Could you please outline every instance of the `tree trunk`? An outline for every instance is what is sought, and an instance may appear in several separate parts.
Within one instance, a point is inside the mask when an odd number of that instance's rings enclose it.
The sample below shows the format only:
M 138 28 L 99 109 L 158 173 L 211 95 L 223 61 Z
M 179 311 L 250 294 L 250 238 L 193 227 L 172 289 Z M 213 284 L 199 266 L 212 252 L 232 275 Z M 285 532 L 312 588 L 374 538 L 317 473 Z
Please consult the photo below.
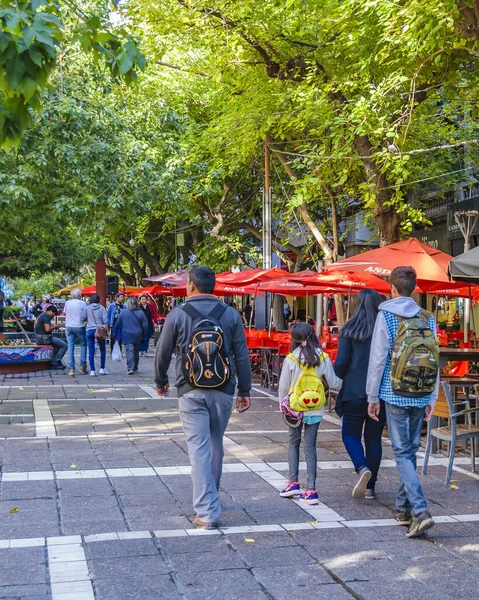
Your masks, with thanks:
M 284 308 L 285 300 L 284 296 L 276 294 L 273 300 L 273 321 L 277 331 L 286 331 L 288 330 L 284 313 Z

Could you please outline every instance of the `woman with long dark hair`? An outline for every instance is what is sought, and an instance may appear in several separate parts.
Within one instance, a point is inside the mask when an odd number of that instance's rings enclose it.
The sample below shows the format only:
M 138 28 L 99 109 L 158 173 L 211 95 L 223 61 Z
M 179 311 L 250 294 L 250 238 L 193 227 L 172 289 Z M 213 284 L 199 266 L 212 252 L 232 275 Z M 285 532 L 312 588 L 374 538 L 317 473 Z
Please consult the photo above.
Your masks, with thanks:
M 336 405 L 336 413 L 342 417 L 342 440 L 353 463 L 359 478 L 351 493 L 354 498 L 365 497 L 371 499 L 375 497 L 375 486 L 382 455 L 382 434 L 385 424 L 385 409 L 381 408 L 378 422 L 368 417 L 367 404 L 366 383 L 372 336 L 382 297 L 374 290 L 365 289 L 358 294 L 354 313 L 340 331 L 338 352 L 334 368 L 336 375 L 344 380 Z M 364 431 L 364 447 L 363 444 L 363 429 Z
M 324 406 L 318 410 L 309 410 L 304 412 L 300 422 L 289 427 L 289 447 L 288 451 L 289 467 L 289 480 L 280 494 L 283 497 L 301 496 L 300 501 L 310 504 L 318 504 L 319 500 L 316 489 L 317 457 L 316 445 L 319 425 L 324 413 Z M 285 358 L 280 379 L 278 392 L 280 405 L 284 399 L 293 391 L 305 367 L 315 369 L 315 375 L 320 378 L 324 375 L 330 387 L 337 389 L 341 387 L 341 380 L 336 376 L 330 359 L 322 349 L 313 328 L 308 323 L 296 323 L 291 327 L 292 345 L 292 353 Z M 302 493 L 299 481 L 299 455 L 301 440 L 301 433 L 304 428 L 304 451 L 307 468 L 307 487 Z

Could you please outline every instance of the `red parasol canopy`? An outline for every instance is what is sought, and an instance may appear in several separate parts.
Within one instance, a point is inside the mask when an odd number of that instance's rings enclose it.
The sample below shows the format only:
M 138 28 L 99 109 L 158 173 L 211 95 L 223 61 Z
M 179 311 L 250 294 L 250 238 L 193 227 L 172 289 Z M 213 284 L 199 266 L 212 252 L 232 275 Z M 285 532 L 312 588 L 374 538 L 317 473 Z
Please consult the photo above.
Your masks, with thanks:
M 186 285 L 188 278 L 188 271 L 186 270 L 176 272 L 163 274 L 150 277 L 144 278 L 144 280 L 153 282 L 158 283 L 162 283 L 170 285 Z
M 216 283 L 215 287 L 214 294 L 218 296 L 250 295 L 257 293 L 257 286 L 241 286 L 229 284 Z M 186 295 L 186 287 L 187 286 L 183 285 L 172 288 L 171 287 L 170 294 L 176 297 L 181 297 Z
M 338 292 L 338 288 L 331 286 L 317 286 L 309 285 L 295 281 L 286 280 L 282 279 L 273 280 L 260 283 L 257 289 L 266 292 L 288 296 L 303 297 L 307 295 L 330 294 Z M 344 287 L 343 289 L 339 291 L 344 291 Z
M 142 288 L 137 291 L 128 295 L 135 296 L 139 296 L 143 294 L 158 295 L 172 295 L 172 288 L 170 288 L 158 285 L 155 285 L 143 288 Z
M 389 294 L 391 289 L 390 285 L 378 277 L 369 273 L 338 270 L 330 270 L 330 271 L 319 273 L 308 271 L 290 275 L 290 279 L 294 281 L 298 281 L 304 284 L 320 286 L 329 286 L 339 288 L 341 292 L 352 290 L 360 291 L 362 289 L 372 289 L 384 294 Z
M 242 271 L 235 273 L 229 273 L 229 272 L 218 274 L 216 277 L 216 282 L 224 284 L 232 284 L 241 286 L 279 278 L 280 277 L 289 276 L 288 272 L 278 268 L 267 269 L 267 270 L 256 268 L 258 269 L 251 269 Z
M 448 264 L 452 257 L 414 238 L 409 239 L 384 247 L 378 248 L 324 267 L 325 271 L 339 269 L 385 276 L 389 276 L 394 268 L 400 266 L 411 266 L 416 270 L 419 289 L 425 292 L 432 283 L 449 283 L 447 272 Z
M 136 292 L 142 291 L 142 288 L 133 286 L 129 286 L 119 286 L 118 291 L 127 295 L 136 295 Z M 91 295 L 96 293 L 96 286 L 91 286 L 81 290 L 83 296 Z

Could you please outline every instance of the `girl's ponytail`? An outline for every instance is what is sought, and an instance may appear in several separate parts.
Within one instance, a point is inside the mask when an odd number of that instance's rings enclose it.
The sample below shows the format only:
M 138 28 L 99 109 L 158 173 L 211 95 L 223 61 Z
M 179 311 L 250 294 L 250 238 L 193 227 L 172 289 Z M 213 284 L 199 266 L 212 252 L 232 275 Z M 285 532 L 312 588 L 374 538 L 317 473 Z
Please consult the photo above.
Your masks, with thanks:
M 299 347 L 300 351 L 299 361 L 309 368 L 314 368 L 320 365 L 319 353 L 318 351 L 321 347 L 318 339 L 312 326 L 307 323 L 300 322 L 295 324 L 291 327 L 292 345 L 292 352 Z

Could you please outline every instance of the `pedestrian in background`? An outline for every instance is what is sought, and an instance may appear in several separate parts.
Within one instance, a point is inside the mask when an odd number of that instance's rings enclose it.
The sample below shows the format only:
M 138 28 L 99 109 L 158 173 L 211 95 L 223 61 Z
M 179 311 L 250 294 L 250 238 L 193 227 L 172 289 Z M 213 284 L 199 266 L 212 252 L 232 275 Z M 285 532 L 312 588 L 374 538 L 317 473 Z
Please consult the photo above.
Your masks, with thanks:
M 378 422 L 368 416 L 368 404 L 366 390 L 366 383 L 372 336 L 382 296 L 374 290 L 365 289 L 358 293 L 354 314 L 340 331 L 338 351 L 334 367 L 336 375 L 344 380 L 334 409 L 342 419 L 342 437 L 344 445 L 353 463 L 359 478 L 352 492 L 353 498 L 365 497 L 371 499 L 375 497 L 375 486 L 382 455 L 382 436 L 386 419 L 383 402 Z M 362 441 L 364 435 L 365 448 Z
M 116 340 L 118 341 L 121 350 L 122 344 L 121 332 L 117 328 L 117 335 L 113 334 L 118 319 L 121 311 L 125 309 L 124 300 L 124 295 L 122 292 L 118 292 L 115 297 L 115 301 L 110 304 L 108 308 L 107 314 L 109 327 L 111 332 L 110 339 L 110 350 L 112 351 Z
M 132 375 L 138 371 L 139 359 L 139 349 L 141 344 L 147 336 L 148 328 L 148 323 L 144 313 L 139 309 L 137 299 L 133 297 L 128 298 L 126 310 L 121 310 L 116 322 L 113 333 L 116 339 L 121 329 L 121 337 L 126 349 L 127 370 L 129 375 Z
M 148 330 L 147 335 L 145 339 L 142 343 L 140 347 L 140 356 L 145 356 L 148 352 L 149 342 L 154 331 L 155 326 L 158 320 L 158 313 L 155 305 L 153 301 L 149 300 L 145 294 L 142 294 L 139 299 L 139 308 L 144 314 L 147 320 L 148 324 Z
M 63 340 L 53 337 L 53 331 L 59 329 L 61 325 L 52 325 L 52 320 L 58 313 L 57 308 L 50 304 L 44 306 L 44 310 L 37 319 L 35 325 L 35 340 L 38 345 L 50 345 L 54 346 L 54 353 L 51 365 L 51 369 L 61 370 L 66 369 L 62 362 L 62 359 L 66 352 L 68 347 L 67 343 Z
M 90 368 L 90 376 L 96 376 L 95 361 L 95 341 L 97 342 L 100 350 L 100 375 L 106 375 L 106 338 L 110 331 L 108 323 L 107 311 L 100 303 L 100 298 L 99 294 L 92 294 L 90 297 L 90 302 L 87 306 L 87 315 L 86 334 L 88 349 Z
M 68 363 L 69 371 L 68 375 L 75 376 L 75 346 L 77 342 L 80 346 L 80 373 L 85 375 L 88 373 L 87 366 L 87 348 L 86 335 L 87 307 L 86 302 L 81 300 L 82 294 L 80 289 L 76 288 L 71 291 L 71 299 L 65 303 L 65 327 L 68 346 Z

